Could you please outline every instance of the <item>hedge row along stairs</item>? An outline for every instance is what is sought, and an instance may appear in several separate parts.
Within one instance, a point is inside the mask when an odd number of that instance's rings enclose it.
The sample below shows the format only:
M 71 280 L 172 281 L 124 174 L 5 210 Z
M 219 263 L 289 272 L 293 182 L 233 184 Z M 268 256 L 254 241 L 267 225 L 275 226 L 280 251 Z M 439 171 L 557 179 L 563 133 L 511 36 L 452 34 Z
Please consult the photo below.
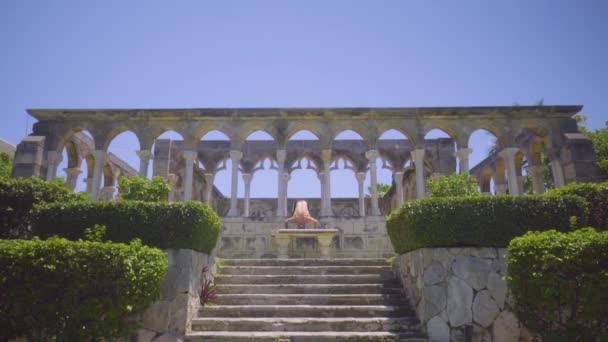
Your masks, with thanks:
M 219 297 L 214 304 L 201 309 L 197 318 L 192 321 L 192 332 L 188 336 L 188 341 L 404 341 L 415 342 L 427 340 L 420 330 L 420 326 L 413 309 L 409 306 L 403 293 L 389 266 L 384 259 L 229 259 L 224 262 L 216 281 Z

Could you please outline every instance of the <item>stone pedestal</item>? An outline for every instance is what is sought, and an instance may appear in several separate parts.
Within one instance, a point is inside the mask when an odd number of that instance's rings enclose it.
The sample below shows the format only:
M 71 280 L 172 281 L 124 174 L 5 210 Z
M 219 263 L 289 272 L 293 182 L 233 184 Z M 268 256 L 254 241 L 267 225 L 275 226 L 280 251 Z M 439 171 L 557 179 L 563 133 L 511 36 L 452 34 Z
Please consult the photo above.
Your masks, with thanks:
M 321 258 L 330 258 L 330 248 L 333 238 L 337 235 L 338 231 L 337 229 L 321 229 L 317 230 L 305 229 L 279 229 L 272 232 L 272 235 L 277 243 L 278 247 L 278 258 L 288 258 L 288 249 L 291 238 L 303 237 L 314 238 L 317 240 L 319 247 Z

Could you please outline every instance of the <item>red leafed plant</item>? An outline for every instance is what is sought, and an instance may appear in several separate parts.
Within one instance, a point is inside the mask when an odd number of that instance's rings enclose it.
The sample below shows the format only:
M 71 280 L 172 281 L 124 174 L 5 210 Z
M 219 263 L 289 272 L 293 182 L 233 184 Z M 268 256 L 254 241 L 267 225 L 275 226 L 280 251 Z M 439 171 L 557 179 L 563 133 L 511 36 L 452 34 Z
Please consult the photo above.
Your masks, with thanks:
M 202 284 L 200 294 L 200 305 L 204 306 L 218 297 L 216 286 L 213 281 L 213 278 L 207 266 L 205 266 L 202 271 L 201 280 Z

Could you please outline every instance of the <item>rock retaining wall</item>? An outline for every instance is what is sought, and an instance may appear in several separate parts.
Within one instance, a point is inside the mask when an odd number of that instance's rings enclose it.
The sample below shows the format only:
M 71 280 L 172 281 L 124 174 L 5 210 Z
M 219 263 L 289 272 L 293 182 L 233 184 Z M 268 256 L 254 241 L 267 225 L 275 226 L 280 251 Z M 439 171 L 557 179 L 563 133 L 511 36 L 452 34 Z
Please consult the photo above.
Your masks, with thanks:
M 185 249 L 178 250 L 164 250 L 168 257 L 169 265 L 165 278 L 161 284 L 161 299 L 153 304 L 141 317 L 141 328 L 137 333 L 136 342 L 172 342 L 184 339 L 186 333 L 190 330 L 192 318 L 196 317 L 199 306 L 199 291 L 201 287 L 203 277 L 212 277 L 216 270 L 216 263 L 214 257 L 194 251 Z M 203 270 L 206 266 L 207 271 L 203 276 Z
M 504 278 L 506 274 L 505 248 L 484 248 L 423 248 L 396 257 L 393 266 L 393 270 L 402 283 L 409 301 L 416 309 L 417 315 L 428 334 L 430 341 L 485 341 L 489 342 L 512 341 L 530 341 L 529 331 L 522 327 L 511 309 L 511 304 Z

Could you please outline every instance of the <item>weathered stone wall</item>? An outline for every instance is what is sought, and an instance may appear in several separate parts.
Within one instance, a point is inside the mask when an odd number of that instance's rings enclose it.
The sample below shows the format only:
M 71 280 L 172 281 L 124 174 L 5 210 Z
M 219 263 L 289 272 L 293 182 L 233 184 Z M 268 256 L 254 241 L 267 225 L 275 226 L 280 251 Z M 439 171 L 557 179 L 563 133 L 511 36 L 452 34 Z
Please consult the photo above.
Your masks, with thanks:
M 482 248 L 423 248 L 396 257 L 393 266 L 393 270 L 402 283 L 409 301 L 415 308 L 423 327 L 427 331 L 430 341 L 485 341 L 489 342 L 526 341 L 531 340 L 528 331 L 522 327 L 511 309 L 511 303 L 504 277 L 506 275 L 505 248 Z
M 175 341 L 184 338 L 185 334 L 190 331 L 191 321 L 196 315 L 199 308 L 199 292 L 204 278 L 213 276 L 216 271 L 216 263 L 214 257 L 191 250 L 182 249 L 178 250 L 164 250 L 168 257 L 169 265 L 165 278 L 161 284 L 161 299 L 153 304 L 141 317 L 141 328 L 137 333 L 137 342 L 154 342 Z M 207 272 L 203 273 L 205 266 Z
M 337 229 L 339 232 L 332 245 L 331 257 L 385 257 L 393 255 L 394 251 L 387 234 L 385 224 L 384 217 L 370 217 L 357 218 L 326 218 L 320 219 L 320 228 Z M 284 218 L 271 217 L 261 220 L 240 217 L 234 218 L 222 218 L 223 226 L 216 252 L 217 256 L 225 258 L 259 258 L 263 257 L 276 258 L 278 254 L 278 247 L 271 236 L 271 231 L 285 227 Z M 313 257 L 318 256 L 318 249 L 313 239 L 298 238 L 293 240 L 288 254 L 292 257 Z

